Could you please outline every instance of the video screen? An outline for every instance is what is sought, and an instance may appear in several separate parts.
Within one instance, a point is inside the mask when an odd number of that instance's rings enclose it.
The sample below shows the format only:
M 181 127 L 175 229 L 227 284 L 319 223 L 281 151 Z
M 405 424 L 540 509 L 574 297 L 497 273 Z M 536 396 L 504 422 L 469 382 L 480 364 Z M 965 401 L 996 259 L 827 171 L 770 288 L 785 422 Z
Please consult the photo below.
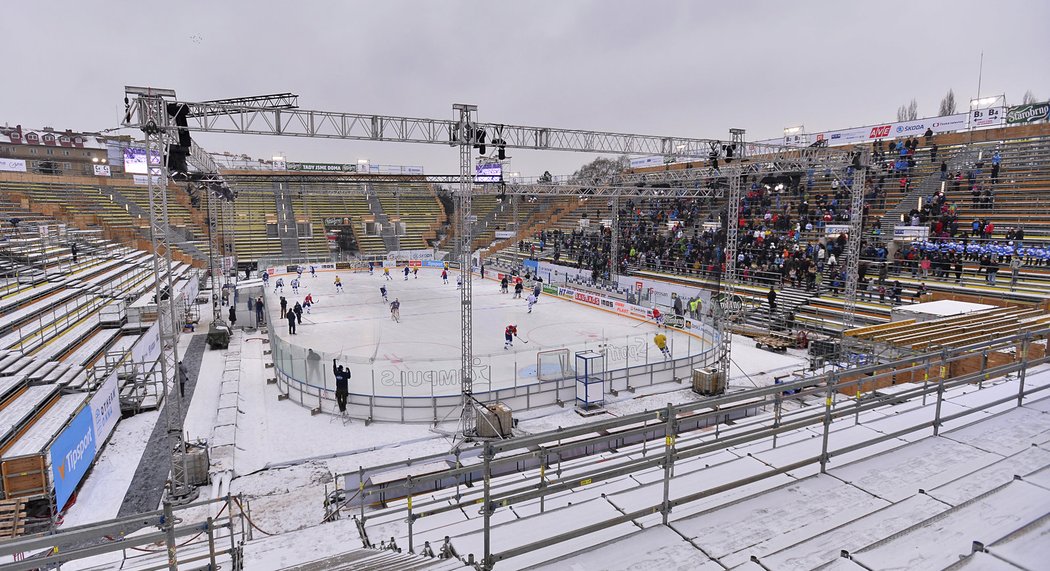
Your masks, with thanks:
M 502 165 L 498 163 L 492 163 L 490 164 L 481 164 L 476 166 L 476 170 L 474 180 L 475 183 L 499 183 L 503 181 L 502 172 Z

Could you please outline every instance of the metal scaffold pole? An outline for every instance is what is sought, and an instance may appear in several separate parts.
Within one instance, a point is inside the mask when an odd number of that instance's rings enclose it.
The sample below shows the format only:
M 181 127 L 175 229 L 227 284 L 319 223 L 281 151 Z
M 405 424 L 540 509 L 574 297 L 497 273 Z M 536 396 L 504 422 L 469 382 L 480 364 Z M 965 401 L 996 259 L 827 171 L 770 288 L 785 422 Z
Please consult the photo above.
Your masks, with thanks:
M 731 324 L 736 317 L 737 309 L 735 302 L 737 278 L 737 255 L 740 202 L 741 198 L 742 172 L 734 169 L 729 171 L 726 218 L 725 268 L 722 272 L 720 282 L 720 294 L 722 298 L 722 314 L 717 324 L 720 337 L 721 349 L 719 359 L 719 371 L 727 386 L 731 367 L 732 345 Z
M 843 309 L 843 323 L 844 331 L 853 328 L 855 322 L 860 252 L 862 242 L 863 222 L 863 213 L 866 173 L 870 158 L 870 149 L 858 150 L 852 167 L 853 171 L 852 180 L 850 187 L 850 226 L 846 248 L 846 268 L 845 295 Z
M 178 377 L 177 319 L 172 271 L 167 188 L 168 169 L 166 164 L 168 143 L 171 138 L 167 131 L 168 117 L 166 103 L 162 96 L 146 94 L 138 99 L 139 120 L 146 139 L 146 154 L 148 167 L 147 184 L 149 198 L 150 232 L 153 251 L 153 271 L 161 345 L 160 367 L 161 385 L 166 394 L 164 404 L 171 455 L 171 474 L 167 498 L 176 503 L 191 501 L 198 491 L 189 481 L 188 462 L 182 430 L 183 406 Z
M 460 159 L 459 186 L 457 193 L 458 224 L 459 228 L 458 256 L 460 264 L 461 340 L 461 381 L 462 407 L 460 423 L 460 430 L 464 439 L 476 433 L 476 412 L 473 392 L 472 313 L 472 277 L 471 266 L 472 228 L 473 220 L 471 212 L 472 176 L 471 150 L 474 137 L 474 115 L 477 109 L 476 105 L 454 104 L 453 108 L 458 114 L 456 133 L 458 139 Z

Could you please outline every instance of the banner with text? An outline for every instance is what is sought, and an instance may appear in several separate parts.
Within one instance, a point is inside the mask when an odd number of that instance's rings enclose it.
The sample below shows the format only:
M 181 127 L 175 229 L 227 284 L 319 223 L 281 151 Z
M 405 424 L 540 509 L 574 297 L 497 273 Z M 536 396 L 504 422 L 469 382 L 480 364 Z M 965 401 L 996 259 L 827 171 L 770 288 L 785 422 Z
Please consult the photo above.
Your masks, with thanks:
M 288 171 L 316 172 L 346 172 L 353 173 L 357 172 L 357 164 L 351 164 L 314 163 L 299 162 L 287 162 L 286 167 Z
M 0 171 L 9 172 L 27 172 L 26 161 L 24 160 L 5 158 L 0 158 Z
M 1006 112 L 1006 123 L 1011 125 L 1020 124 L 1031 123 L 1050 120 L 1050 102 L 1036 103 L 1009 107 Z
M 970 112 L 970 127 L 988 127 L 1002 125 L 1005 119 L 1005 107 L 990 107 L 992 108 L 974 109 Z

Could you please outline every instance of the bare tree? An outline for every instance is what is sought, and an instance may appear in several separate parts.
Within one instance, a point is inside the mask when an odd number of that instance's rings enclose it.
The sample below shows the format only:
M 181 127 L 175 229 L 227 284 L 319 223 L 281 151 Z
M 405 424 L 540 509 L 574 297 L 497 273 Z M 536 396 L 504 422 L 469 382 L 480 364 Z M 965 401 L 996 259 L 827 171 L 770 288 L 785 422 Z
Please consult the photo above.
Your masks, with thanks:
M 949 90 L 940 103 L 939 112 L 939 116 L 953 115 L 956 111 L 956 103 L 954 93 L 952 89 Z
M 897 111 L 897 121 L 900 122 L 914 120 L 918 118 L 917 103 L 914 97 L 908 104 L 900 106 Z
M 1036 103 L 1036 98 L 1031 90 L 1027 90 L 1024 95 L 1022 99 L 1022 104 L 1026 105 Z
M 573 174 L 571 178 L 575 182 L 580 182 L 601 181 L 622 173 L 630 166 L 630 160 L 626 155 L 622 155 L 614 159 L 605 157 L 600 157 L 589 163 L 583 166 Z

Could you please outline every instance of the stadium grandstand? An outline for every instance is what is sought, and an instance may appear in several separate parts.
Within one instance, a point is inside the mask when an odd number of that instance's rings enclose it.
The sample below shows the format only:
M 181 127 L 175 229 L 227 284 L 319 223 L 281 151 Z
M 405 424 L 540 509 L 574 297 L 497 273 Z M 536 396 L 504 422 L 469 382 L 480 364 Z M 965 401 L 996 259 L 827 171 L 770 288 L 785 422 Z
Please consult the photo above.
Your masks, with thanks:
M 229 193 L 184 176 L 152 181 L 124 162 L 151 143 L 131 137 L 16 127 L 0 130 L 0 531 L 0 571 L 72 563 L 94 569 L 206 568 L 283 569 L 1036 569 L 1045 558 L 1050 506 L 1050 297 L 1050 126 L 1044 121 L 1006 122 L 892 136 L 892 125 L 864 127 L 863 140 L 829 146 L 830 136 L 795 145 L 722 147 L 708 157 L 673 157 L 664 165 L 624 156 L 604 179 L 549 175 L 528 183 L 480 181 L 467 217 L 457 174 L 437 174 L 412 166 L 305 163 L 210 154 Z M 486 343 L 499 321 L 495 349 L 469 353 L 484 387 L 466 394 L 481 412 L 469 443 L 457 419 L 463 400 L 459 347 L 444 336 L 473 296 Z M 506 322 L 519 319 L 548 336 L 571 330 L 581 343 L 552 346 Z M 176 457 L 195 491 L 192 499 L 177 503 Z M 164 197 L 164 250 L 158 239 L 153 191 Z M 503 290 L 517 281 L 528 292 L 528 313 Z M 634 193 L 607 193 L 622 177 L 641 177 Z M 453 292 L 447 272 L 457 270 L 472 284 Z M 581 397 L 580 386 L 597 383 L 602 398 Z M 623 346 L 604 330 L 626 325 Z M 850 276 L 850 243 L 857 243 L 856 274 Z M 735 199 L 725 178 L 738 176 Z

